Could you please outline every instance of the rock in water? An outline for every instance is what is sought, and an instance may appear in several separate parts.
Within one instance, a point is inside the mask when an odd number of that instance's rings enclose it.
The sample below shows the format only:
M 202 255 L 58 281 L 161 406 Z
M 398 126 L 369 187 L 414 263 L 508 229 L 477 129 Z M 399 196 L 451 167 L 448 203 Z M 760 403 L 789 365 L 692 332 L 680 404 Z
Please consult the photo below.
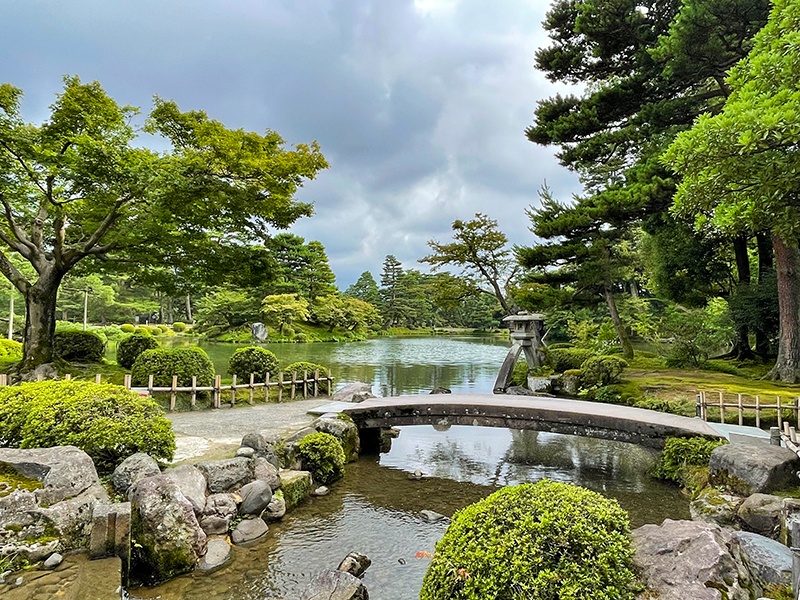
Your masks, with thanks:
M 715 488 L 709 486 L 700 491 L 690 503 L 690 513 L 693 520 L 715 523 L 721 526 L 732 526 L 736 519 L 738 509 L 743 500 L 741 497 L 722 493 Z
M 183 495 L 173 480 L 164 475 L 157 475 L 140 480 L 132 486 L 129 494 L 132 512 L 132 537 L 138 544 L 135 562 L 142 578 L 153 583 L 165 580 L 193 569 L 198 559 L 205 551 L 206 537 L 197 520 L 192 505 Z
M 311 495 L 319 497 L 321 496 L 325 496 L 329 494 L 330 490 L 327 486 L 320 486 L 313 491 Z
M 268 335 L 268 329 L 263 323 L 259 322 L 251 323 L 251 332 L 253 339 L 259 342 L 263 342 L 267 339 Z
M 440 521 L 446 518 L 445 516 L 441 514 L 434 511 L 426 510 L 420 511 L 420 516 L 425 522 L 432 523 Z
M 286 505 L 282 490 L 273 495 L 272 499 L 266 509 L 261 513 L 261 518 L 267 522 L 281 519 L 286 514 Z
M 368 399 L 375 398 L 375 396 L 372 392 L 372 385 L 370 384 L 360 382 L 356 382 L 345 385 L 334 393 L 332 399 L 335 402 L 345 402 L 358 403 Z
M 263 480 L 256 480 L 242 487 L 239 493 L 242 499 L 239 509 L 239 513 L 243 515 L 260 515 L 262 511 L 266 509 L 272 499 L 272 492 L 269 483 Z
M 336 570 L 326 570 L 314 577 L 301 594 L 300 600 L 368 600 L 369 596 L 361 580 L 347 572 Z
M 44 561 L 43 568 L 46 570 L 50 570 L 54 569 L 61 564 L 63 560 L 63 556 L 58 553 L 54 553 Z
M 430 395 L 441 394 L 451 394 L 452 392 L 449 388 L 441 387 L 435 387 L 430 393 Z
M 349 573 L 356 577 L 361 577 L 371 564 L 371 560 L 366 555 L 356 552 L 350 552 L 342 561 L 337 568 L 337 570 Z
M 764 592 L 775 586 L 791 587 L 792 581 L 792 553 L 789 548 L 776 541 L 754 533 L 738 531 L 734 535 L 739 544 L 743 561 L 755 583 Z
M 231 537 L 234 544 L 240 545 L 255 541 L 265 536 L 268 532 L 268 526 L 262 519 L 258 518 L 242 520 L 232 532 Z
M 753 494 L 746 499 L 738 509 L 738 517 L 742 522 L 745 529 L 773 539 L 778 539 L 781 527 L 781 513 L 784 505 L 783 498 L 765 494 Z
M 789 449 L 770 445 L 727 444 L 717 447 L 712 451 L 709 463 L 709 480 L 712 485 L 721 486 L 735 493 L 747 496 L 756 493 L 767 493 L 796 486 L 797 482 L 796 474 L 800 464 L 800 458 Z
M 230 546 L 225 539 L 219 538 L 215 538 L 208 541 L 206 553 L 198 564 L 197 568 L 202 571 L 211 571 L 227 563 L 231 557 L 231 550 Z

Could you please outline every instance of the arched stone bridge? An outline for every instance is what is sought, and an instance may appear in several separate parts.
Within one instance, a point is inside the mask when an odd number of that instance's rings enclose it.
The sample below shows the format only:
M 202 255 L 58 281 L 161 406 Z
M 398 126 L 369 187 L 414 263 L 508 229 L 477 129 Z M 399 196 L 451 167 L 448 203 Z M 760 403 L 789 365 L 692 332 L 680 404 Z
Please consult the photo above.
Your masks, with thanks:
M 371 399 L 346 408 L 342 411 L 352 418 L 363 434 L 394 426 L 427 424 L 488 426 L 559 433 L 623 441 L 661 450 L 667 437 L 702 436 L 720 438 L 725 436 L 703 420 L 626 406 L 548 397 L 487 394 L 442 394 L 438 395 L 414 395 Z

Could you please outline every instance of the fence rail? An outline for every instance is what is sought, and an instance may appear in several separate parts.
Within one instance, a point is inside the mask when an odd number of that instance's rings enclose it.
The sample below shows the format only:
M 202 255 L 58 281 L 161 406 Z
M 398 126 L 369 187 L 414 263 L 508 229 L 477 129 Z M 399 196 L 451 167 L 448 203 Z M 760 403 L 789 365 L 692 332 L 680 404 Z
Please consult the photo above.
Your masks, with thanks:
M 333 389 L 335 379 L 330 376 L 320 376 L 319 369 L 312 372 L 305 370 L 302 373 L 302 379 L 298 379 L 298 372 L 293 372 L 291 379 L 284 379 L 283 371 L 279 373 L 277 380 L 271 381 L 271 375 L 267 373 L 264 381 L 255 381 L 255 374 L 250 374 L 248 383 L 237 383 L 237 376 L 233 374 L 231 383 L 222 384 L 221 375 L 216 375 L 212 386 L 197 386 L 197 376 L 192 377 L 191 386 L 178 386 L 178 376 L 172 376 L 172 384 L 168 386 L 154 386 L 154 375 L 149 375 L 147 386 L 132 386 L 130 373 L 124 376 L 123 387 L 150 395 L 154 393 L 170 393 L 169 410 L 175 412 L 178 393 L 191 393 L 191 410 L 196 409 L 198 393 L 211 392 L 212 408 L 220 408 L 222 404 L 222 392 L 231 392 L 230 407 L 235 405 L 237 391 L 246 390 L 249 404 L 254 405 L 256 396 L 256 390 L 263 389 L 264 400 L 268 403 L 270 388 L 277 388 L 277 402 L 283 402 L 285 393 L 291 402 L 301 392 L 303 399 L 319 396 L 320 384 L 327 383 L 328 392 Z M 8 386 L 8 376 L 0 373 L 0 386 Z M 95 383 L 102 383 L 102 374 L 95 374 Z M 71 380 L 72 376 L 68 373 L 63 379 Z M 38 376 L 40 381 L 45 378 Z
M 793 414 L 793 420 L 797 422 L 797 429 L 800 429 L 800 397 L 782 399 L 781 395 L 775 396 L 774 403 L 765 403 L 758 395 L 753 398 L 746 397 L 742 394 L 735 394 L 736 401 L 730 403 L 723 392 L 711 392 L 699 391 L 696 397 L 696 416 L 709 422 L 708 408 L 719 409 L 719 423 L 725 423 L 726 411 L 735 411 L 738 416 L 738 424 L 743 425 L 744 410 L 755 410 L 755 426 L 761 428 L 763 411 L 775 411 L 776 415 L 770 415 L 769 422 L 776 422 L 779 430 L 783 431 L 784 425 L 789 426 L 789 422 L 783 419 L 783 411 L 790 410 Z

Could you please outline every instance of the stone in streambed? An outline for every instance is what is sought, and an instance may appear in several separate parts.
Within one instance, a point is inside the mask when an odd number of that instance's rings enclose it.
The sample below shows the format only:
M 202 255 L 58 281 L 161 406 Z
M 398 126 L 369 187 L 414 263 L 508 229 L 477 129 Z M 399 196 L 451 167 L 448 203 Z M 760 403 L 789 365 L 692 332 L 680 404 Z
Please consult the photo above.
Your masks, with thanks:
M 278 490 L 273 496 L 269 504 L 261 515 L 262 519 L 268 522 L 281 519 L 286 514 L 286 505 L 282 490 Z
M 336 570 L 326 570 L 314 577 L 301 594 L 300 600 L 368 600 L 369 596 L 366 589 L 361 580 L 347 572 Z
M 268 532 L 268 527 L 264 520 L 257 518 L 242 520 L 236 527 L 231 534 L 231 538 L 234 544 L 241 545 L 253 542 L 265 536 Z
M 259 515 L 269 504 L 273 496 L 269 483 L 263 480 L 258 479 L 243 486 L 239 492 L 242 499 L 239 509 L 239 513 L 243 515 Z
M 747 497 L 738 510 L 738 516 L 746 530 L 778 540 L 781 528 L 781 515 L 784 504 L 784 498 L 771 495 L 757 493 Z
M 231 557 L 231 548 L 227 541 L 223 538 L 215 538 L 208 541 L 206 553 L 199 562 L 197 568 L 202 571 L 211 571 L 227 563 Z
M 349 573 L 356 577 L 361 577 L 369 567 L 371 564 L 371 560 L 366 555 L 356 552 L 351 552 L 345 557 L 337 568 L 337 570 Z
M 283 470 L 279 474 L 287 511 L 305 501 L 310 496 L 312 483 L 312 477 L 310 472 L 305 471 Z
M 209 492 L 213 494 L 233 491 L 254 479 L 253 466 L 253 460 L 243 457 L 238 457 L 230 459 L 200 462 L 196 466 L 203 474 L 206 479 Z
M 745 444 L 727 444 L 717 447 L 712 451 L 709 462 L 709 481 L 712 485 L 723 487 L 735 493 L 746 496 L 756 493 L 767 493 L 797 486 L 797 472 L 800 467 L 800 458 L 789 449 L 771 445 L 757 446 Z

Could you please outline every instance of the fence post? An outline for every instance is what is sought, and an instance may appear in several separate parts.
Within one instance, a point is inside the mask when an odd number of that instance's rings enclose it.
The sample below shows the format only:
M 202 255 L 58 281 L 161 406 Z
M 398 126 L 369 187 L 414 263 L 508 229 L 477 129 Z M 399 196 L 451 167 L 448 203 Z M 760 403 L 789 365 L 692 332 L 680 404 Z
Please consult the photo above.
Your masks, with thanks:
M 7 386 L 7 374 L 0 374 L 0 387 Z
M 254 373 L 250 373 L 249 388 L 249 404 L 252 405 L 254 404 Z
M 172 379 L 170 399 L 170 411 L 175 411 L 176 407 L 176 398 L 177 392 L 176 392 L 178 377 L 173 374 Z
M 307 387 L 308 375 L 308 371 L 304 369 L 303 374 L 303 398 L 307 400 L 308 394 L 307 395 L 308 390 Z
M 95 383 L 99 384 L 102 383 L 102 378 L 101 374 L 97 373 L 95 377 Z
M 71 380 L 71 374 L 66 374 L 65 377 L 65 381 L 67 381 Z
M 230 404 L 231 408 L 235 407 L 236 390 L 237 378 L 236 374 L 232 375 L 231 393 L 231 397 Z
M 317 368 L 314 372 L 313 391 L 313 397 L 317 398 L 318 394 L 318 389 L 319 371 Z
M 780 430 L 782 427 L 781 403 L 781 397 L 777 395 L 777 425 Z
M 738 394 L 738 423 L 741 427 L 743 424 L 743 419 L 742 398 L 742 394 Z
M 269 403 L 269 395 L 270 379 L 270 375 L 267 371 L 265 378 L 265 403 Z
M 131 374 L 125 374 L 124 377 L 124 387 L 127 389 L 131 389 L 131 383 L 132 379 Z
M 777 446 L 781 446 L 781 432 L 779 428 L 775 427 L 770 427 L 770 445 Z
M 756 411 L 756 427 L 760 429 L 760 397 L 757 395 L 755 399 Z
M 724 424 L 725 423 L 724 412 L 724 399 L 723 392 L 719 392 L 719 401 L 720 419 L 720 423 Z
M 221 376 L 216 374 L 214 382 L 214 389 L 213 393 L 214 401 L 214 408 L 220 408 L 221 402 Z
M 701 391 L 700 393 L 701 397 L 701 410 L 702 416 L 701 418 L 705 421 L 707 421 L 707 409 L 706 396 L 705 391 Z
M 152 375 L 152 374 L 148 376 L 148 396 L 152 396 L 153 391 L 154 375 Z
M 282 370 L 279 374 L 278 387 L 278 395 L 277 399 L 278 403 L 282 403 L 283 387 L 283 373 Z
M 191 409 L 194 410 L 196 409 L 196 403 L 197 389 L 196 391 L 197 383 L 197 376 L 192 376 L 192 380 L 191 387 L 192 387 L 191 394 Z
M 292 373 L 291 385 L 290 396 L 290 401 L 293 401 L 295 397 L 295 388 L 297 380 L 296 379 L 297 374 L 295 370 Z

